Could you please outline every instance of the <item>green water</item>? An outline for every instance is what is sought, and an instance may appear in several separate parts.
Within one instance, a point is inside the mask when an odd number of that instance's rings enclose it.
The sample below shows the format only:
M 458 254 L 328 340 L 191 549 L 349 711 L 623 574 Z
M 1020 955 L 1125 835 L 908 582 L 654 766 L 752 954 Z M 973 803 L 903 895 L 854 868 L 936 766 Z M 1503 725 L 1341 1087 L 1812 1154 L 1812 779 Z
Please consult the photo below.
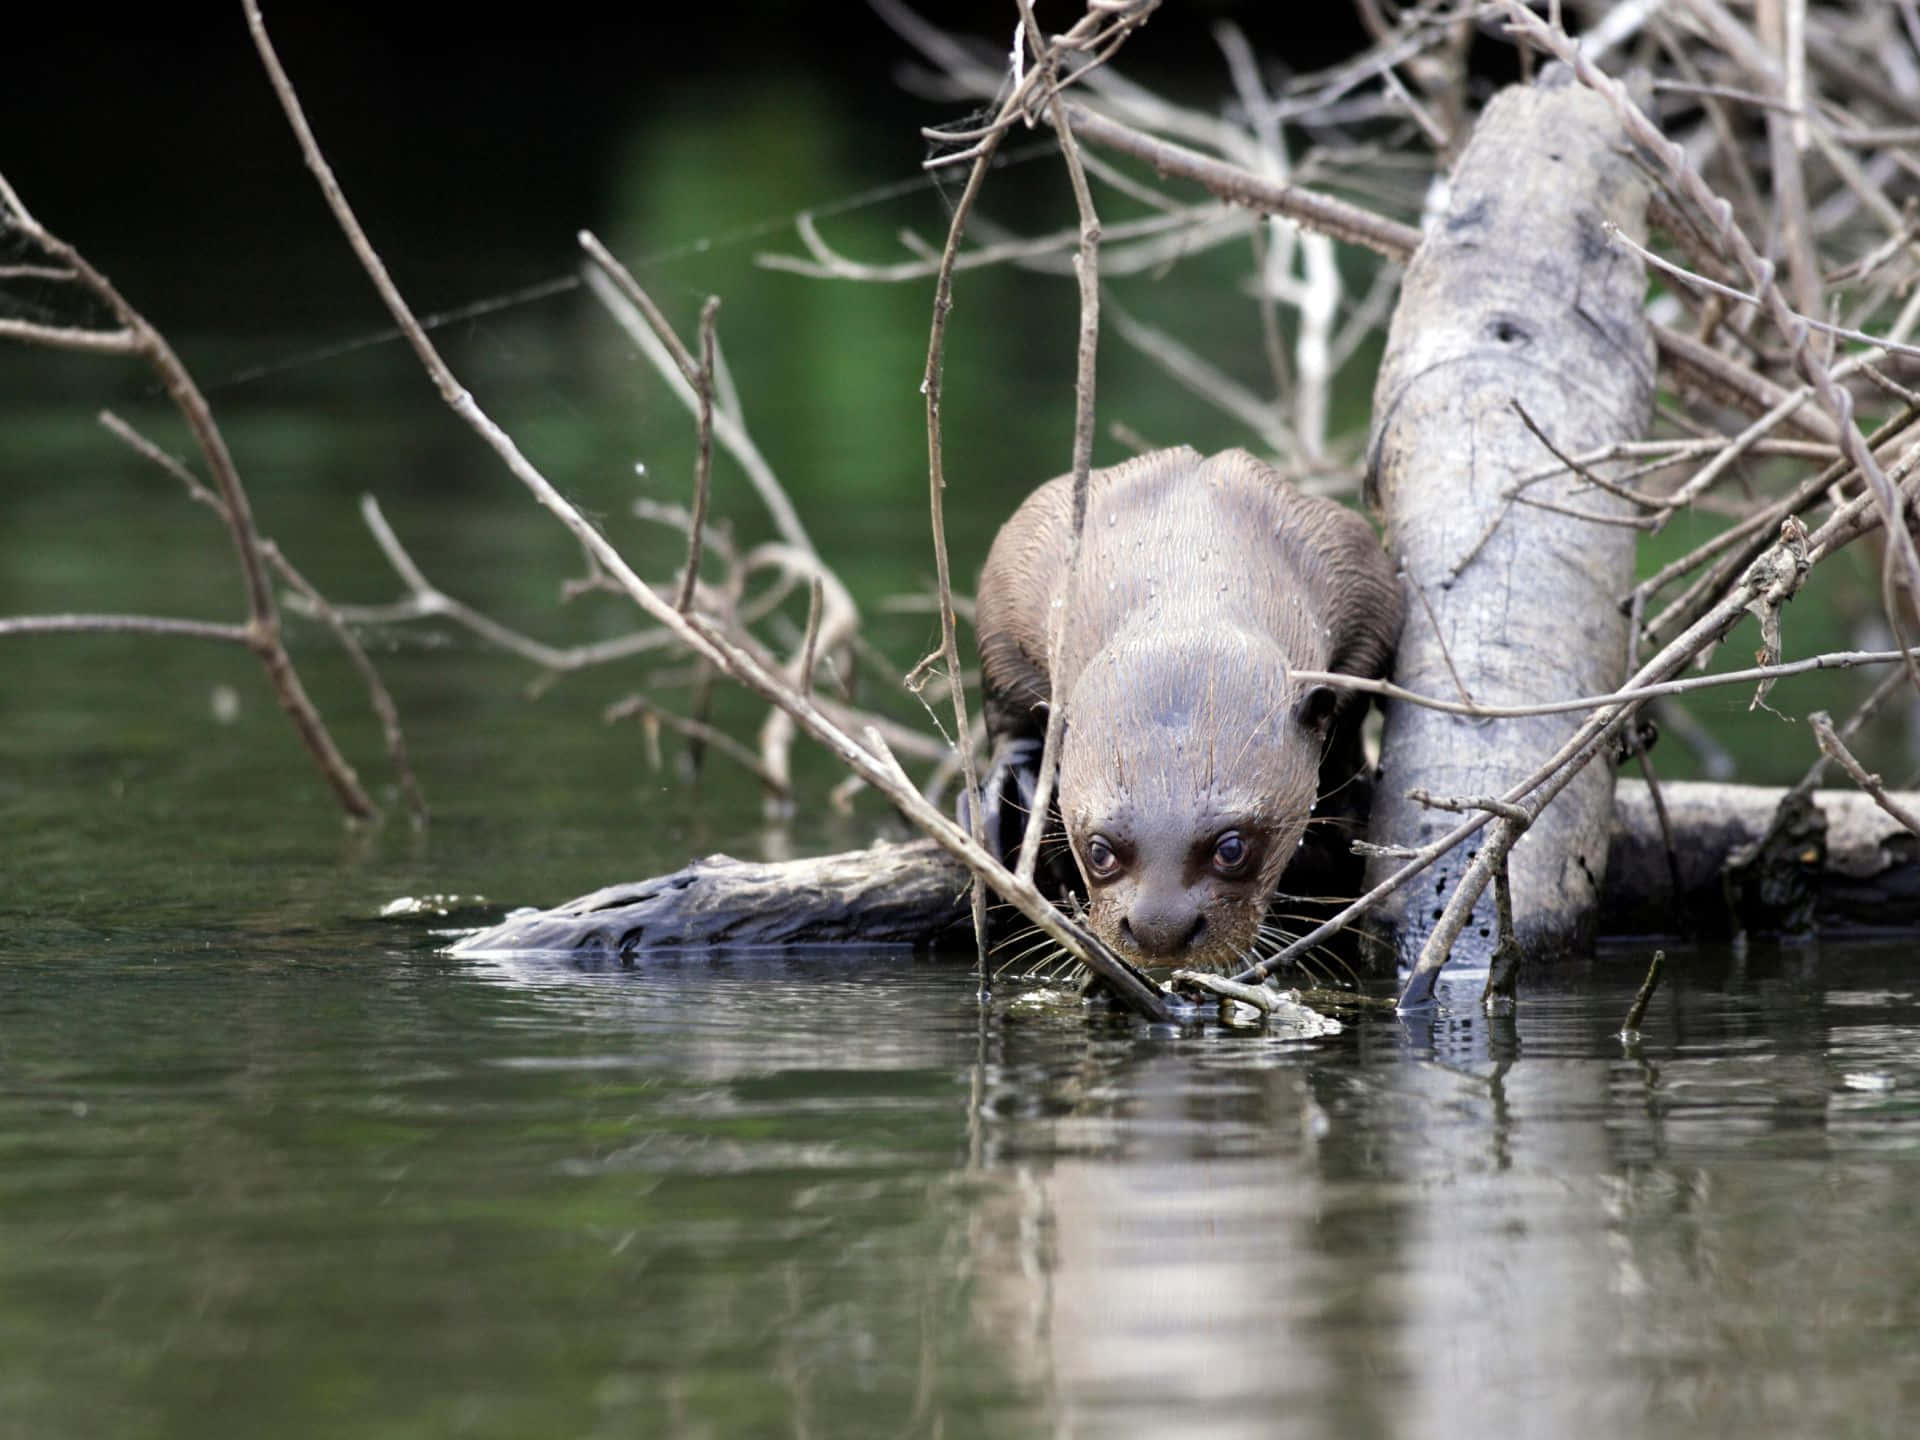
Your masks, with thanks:
M 369 637 L 400 708 L 435 818 L 347 832 L 246 657 L 184 642 L 75 638 L 0 641 L 0 1436 L 1889 1435 L 1919 1410 L 1920 1028 L 1911 946 L 1678 952 L 1634 1053 L 1615 1036 L 1647 955 L 1627 950 L 1532 985 L 1513 1022 L 1491 1026 L 1462 998 L 1429 1020 L 1371 1020 L 1319 1041 L 1163 1031 L 1003 993 L 983 1012 L 962 958 L 898 953 L 648 955 L 631 967 L 451 959 L 440 948 L 456 928 L 721 851 L 768 858 L 865 844 L 892 824 L 870 800 L 845 819 L 824 804 L 832 766 L 800 750 L 798 818 L 771 825 L 750 782 L 715 765 L 692 791 L 601 709 L 636 687 L 679 704 L 686 679 L 665 662 L 576 677 L 533 695 L 529 669 L 441 623 Z M 936 640 L 926 616 L 883 613 L 884 597 L 928 586 L 921 375 L 926 288 L 856 289 L 753 269 L 755 248 L 794 248 L 784 217 L 909 173 L 920 154 L 856 101 L 804 76 L 738 93 L 644 88 L 587 214 L 518 195 L 510 149 L 491 162 L 515 242 L 437 228 L 432 193 L 384 192 L 398 272 L 430 308 L 569 270 L 571 228 L 590 218 L 686 326 L 710 291 L 750 424 L 897 674 Z M 197 171 L 129 237 L 106 201 L 78 211 L 211 389 L 265 529 L 336 600 L 374 604 L 400 594 L 354 509 L 372 492 L 428 574 L 452 593 L 554 644 L 620 634 L 632 612 L 607 596 L 558 603 L 579 558 L 388 345 L 218 384 L 378 323 L 303 189 L 241 188 L 248 223 L 285 241 L 222 250 L 230 225 Z M 187 443 L 145 379 L 95 360 L 0 350 L 0 614 L 115 609 L 232 620 L 239 592 L 219 529 L 91 424 L 111 404 L 178 451 Z M 577 292 L 445 330 L 454 364 L 539 463 L 654 575 L 671 570 L 678 542 L 627 517 L 630 499 L 684 500 L 692 447 L 686 416 Z M 1074 314 L 1065 280 L 979 273 L 961 278 L 946 381 L 955 569 L 971 577 L 999 518 L 1070 454 Z M 1116 282 L 1116 297 L 1258 389 L 1261 345 L 1235 251 Z M 1112 342 L 1102 348 L 1101 414 L 1153 440 L 1215 448 L 1252 438 Z M 383 805 L 397 797 L 357 683 L 313 625 L 289 632 L 307 684 Z M 1792 780 L 1813 754 L 1802 733 L 1717 694 L 1693 704 L 1754 780 Z M 1833 647 L 1871 607 L 1874 576 L 1825 568 L 1788 621 L 1793 654 Z M 831 238 L 862 258 L 897 259 L 896 226 L 941 233 L 940 199 L 926 193 L 832 218 Z M 1058 180 L 1003 178 L 996 212 L 1036 230 L 1068 218 Z M 739 471 L 720 463 L 715 507 L 746 542 L 770 533 Z M 1783 682 L 1775 706 L 1844 712 L 1852 676 Z M 380 920 L 389 900 L 462 896 L 449 918 Z M 1338 430 L 1364 422 L 1366 355 L 1343 389 Z M 1893 731 L 1867 752 L 1892 777 L 1908 764 Z M 869 676 L 867 699 L 911 719 L 914 702 Z M 758 712 L 722 695 L 718 718 L 745 736 Z M 1698 763 L 1671 739 L 1655 755 L 1677 777 Z M 265 103 L 248 72 L 221 106 Z
M 427 927 L 368 920 L 373 900 L 395 887 L 501 871 L 501 839 L 476 832 L 419 856 L 343 857 L 319 834 L 246 861 L 238 846 L 161 867 L 201 908 L 97 889 L 56 857 L 9 900 L 0 963 L 0 1429 L 6 1435 L 1011 1435 L 1898 1434 L 1920 1398 L 1913 1249 L 1920 1054 L 1911 949 L 1684 955 L 1631 1057 L 1614 1036 L 1640 967 L 1625 954 L 1527 999 L 1514 1025 L 1490 1031 L 1467 1003 L 1439 1021 L 1376 1020 L 1319 1042 L 1164 1033 L 1072 1012 L 979 1011 L 962 961 L 894 953 L 654 956 L 633 967 L 451 960 Z
M 344 833 L 246 668 L 192 648 L 24 641 L 12 648 L 0 754 L 0 1436 L 223 1435 L 1712 1435 L 1903 1434 L 1920 1396 L 1920 1266 L 1904 1239 L 1920 1221 L 1920 1001 L 1911 946 L 1678 951 L 1634 1053 L 1615 1037 L 1646 956 L 1633 948 L 1532 986 L 1513 1023 L 1488 1026 L 1465 987 L 1435 1019 L 1374 1019 L 1318 1041 L 1162 1031 L 1065 1007 L 1030 1013 L 1010 990 L 981 1012 L 963 956 L 677 953 L 620 965 L 454 959 L 438 948 L 452 927 L 721 849 L 748 856 L 864 844 L 882 817 L 767 827 L 752 788 L 713 772 L 699 801 L 648 774 L 631 736 L 602 729 L 584 686 L 525 701 L 516 666 L 452 645 L 383 655 L 437 809 L 430 832 Z M 303 643 L 314 681 L 377 776 L 349 683 Z M 386 900 L 436 892 L 488 898 L 448 919 L 379 920 Z M 232 725 L 209 718 L 210 681 L 243 695 Z

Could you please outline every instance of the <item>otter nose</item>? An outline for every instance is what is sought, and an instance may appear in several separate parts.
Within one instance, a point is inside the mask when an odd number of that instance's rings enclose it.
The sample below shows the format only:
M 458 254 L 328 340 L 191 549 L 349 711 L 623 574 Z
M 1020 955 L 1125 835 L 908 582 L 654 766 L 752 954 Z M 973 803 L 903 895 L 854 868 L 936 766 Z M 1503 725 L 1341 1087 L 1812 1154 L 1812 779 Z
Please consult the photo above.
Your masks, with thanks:
M 1122 934 L 1141 955 L 1156 958 L 1171 958 L 1190 950 L 1205 929 L 1205 917 L 1183 896 L 1143 898 L 1134 905 L 1121 923 Z

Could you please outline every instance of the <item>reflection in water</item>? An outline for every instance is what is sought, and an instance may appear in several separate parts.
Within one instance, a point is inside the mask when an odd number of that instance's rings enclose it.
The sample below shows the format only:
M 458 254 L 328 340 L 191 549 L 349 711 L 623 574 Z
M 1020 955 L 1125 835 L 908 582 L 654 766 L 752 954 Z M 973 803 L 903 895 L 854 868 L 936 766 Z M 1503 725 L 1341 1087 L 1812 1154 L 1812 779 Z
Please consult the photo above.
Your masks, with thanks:
M 19 1433 L 878 1435 L 1704 1435 L 1896 1433 L 1919 1388 L 1920 1263 L 1903 1240 L 1919 1221 L 1920 1039 L 1904 953 L 1759 955 L 1741 972 L 1710 952 L 1680 956 L 1632 1054 L 1616 1036 L 1639 966 L 1601 962 L 1490 1024 L 1469 1005 L 1419 1020 L 1371 1018 L 1318 1041 L 1156 1030 L 1075 1006 L 977 1008 L 963 963 L 891 952 L 653 954 L 637 964 L 454 959 L 313 916 L 304 935 L 155 934 L 139 949 L 80 948 L 15 927 L 0 954 L 0 1328 L 0 1394 Z
M 1068 1430 L 1102 1434 L 1357 1434 L 1808 1433 L 1893 1423 L 1910 1405 L 1920 1370 L 1899 1339 L 1916 1314 L 1914 1266 L 1888 1247 L 1913 1221 L 1912 1174 L 1856 1152 L 1912 1152 L 1920 1107 L 1885 1104 L 1920 1073 L 1911 994 L 1764 987 L 1756 994 L 1674 994 L 1649 1059 L 1625 1056 L 1609 1032 L 1631 993 L 1626 976 L 1600 996 L 1536 995 L 1514 1020 L 1486 1022 L 1473 1011 L 1364 1027 L 1357 1045 L 1324 1041 L 1277 1054 L 1236 1039 L 1125 1048 L 1087 1040 L 1073 1061 L 1012 1031 L 986 1067 L 987 1169 L 1012 1176 L 972 1232 L 987 1284 L 978 1319 Z M 1855 1059 L 1888 1077 L 1874 1120 L 1858 1125 L 1863 1092 L 1840 1086 L 1840 1069 Z M 1833 1024 L 1830 1012 L 1863 1006 L 1902 1012 L 1891 1024 Z

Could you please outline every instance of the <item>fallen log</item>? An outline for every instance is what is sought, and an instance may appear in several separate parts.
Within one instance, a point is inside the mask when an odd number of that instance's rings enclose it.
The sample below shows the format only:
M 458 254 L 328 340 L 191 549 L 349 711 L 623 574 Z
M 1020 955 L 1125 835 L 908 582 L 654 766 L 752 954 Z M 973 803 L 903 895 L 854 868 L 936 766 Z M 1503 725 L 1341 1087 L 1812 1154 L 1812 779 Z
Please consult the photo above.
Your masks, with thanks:
M 1730 855 L 1763 839 L 1785 792 L 1774 788 L 1677 782 L 1661 787 L 1675 835 L 1674 864 L 1670 864 L 1648 789 L 1641 781 L 1621 781 L 1616 795 L 1607 878 L 1597 928 L 1605 937 L 1723 935 L 1735 927 L 1763 934 L 1808 930 L 1859 933 L 1920 928 L 1920 842 L 1859 791 L 1814 791 L 1809 817 L 1792 827 L 1768 862 L 1733 877 L 1731 909 L 1725 875 Z M 758 863 L 711 855 L 667 876 L 596 891 L 553 909 L 518 914 L 456 943 L 454 953 L 580 952 L 641 957 L 649 950 L 858 943 L 930 946 L 967 936 L 966 871 L 930 841 L 918 840 L 796 861 Z M 1920 793 L 1894 798 L 1920 810 Z
M 1627 623 L 1616 602 L 1633 584 L 1634 505 L 1569 473 L 1526 483 L 1564 456 L 1643 436 L 1651 416 L 1655 354 L 1642 311 L 1644 276 L 1638 257 L 1608 243 L 1605 224 L 1643 235 L 1647 190 L 1608 103 L 1553 66 L 1536 85 L 1505 90 L 1485 110 L 1452 176 L 1447 213 L 1428 231 L 1405 277 L 1376 388 L 1367 484 L 1408 597 L 1394 680 L 1415 693 L 1516 706 L 1616 690 L 1626 675 Z M 1573 713 L 1491 722 L 1390 701 L 1369 839 L 1379 846 L 1418 847 L 1452 826 L 1410 792 L 1445 798 L 1500 796 L 1558 750 L 1585 718 Z M 1594 935 L 1606 868 L 1614 773 L 1592 764 L 1534 819 L 1508 858 L 1517 938 L 1527 958 L 1583 947 Z M 1459 846 L 1386 900 L 1372 919 L 1404 966 L 1414 962 L 1470 863 L 1474 847 Z M 1492 888 L 1480 896 L 1453 946 L 1456 963 L 1485 963 L 1496 941 Z M 1380 856 L 1369 863 L 1369 887 L 1392 875 L 1401 862 Z
M 720 853 L 702 858 L 671 874 L 600 889 L 549 910 L 522 912 L 453 946 L 455 953 L 600 951 L 628 954 L 650 949 L 725 946 L 754 947 L 845 943 L 926 945 L 970 933 L 969 871 L 930 839 L 878 843 L 868 849 L 782 862 L 744 862 Z

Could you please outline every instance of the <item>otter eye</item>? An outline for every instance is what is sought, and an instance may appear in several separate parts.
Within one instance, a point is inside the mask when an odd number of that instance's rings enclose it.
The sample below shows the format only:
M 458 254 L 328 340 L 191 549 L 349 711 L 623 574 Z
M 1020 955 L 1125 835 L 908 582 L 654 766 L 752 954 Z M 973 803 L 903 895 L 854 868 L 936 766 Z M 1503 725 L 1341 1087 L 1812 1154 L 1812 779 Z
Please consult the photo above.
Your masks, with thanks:
M 1251 849 L 1238 831 L 1227 831 L 1216 840 L 1212 860 L 1214 871 L 1224 876 L 1234 876 L 1244 870 L 1251 856 Z
M 1088 839 L 1085 848 L 1085 858 L 1092 879 L 1106 879 L 1114 875 L 1120 868 L 1120 860 L 1105 837 L 1095 834 Z

